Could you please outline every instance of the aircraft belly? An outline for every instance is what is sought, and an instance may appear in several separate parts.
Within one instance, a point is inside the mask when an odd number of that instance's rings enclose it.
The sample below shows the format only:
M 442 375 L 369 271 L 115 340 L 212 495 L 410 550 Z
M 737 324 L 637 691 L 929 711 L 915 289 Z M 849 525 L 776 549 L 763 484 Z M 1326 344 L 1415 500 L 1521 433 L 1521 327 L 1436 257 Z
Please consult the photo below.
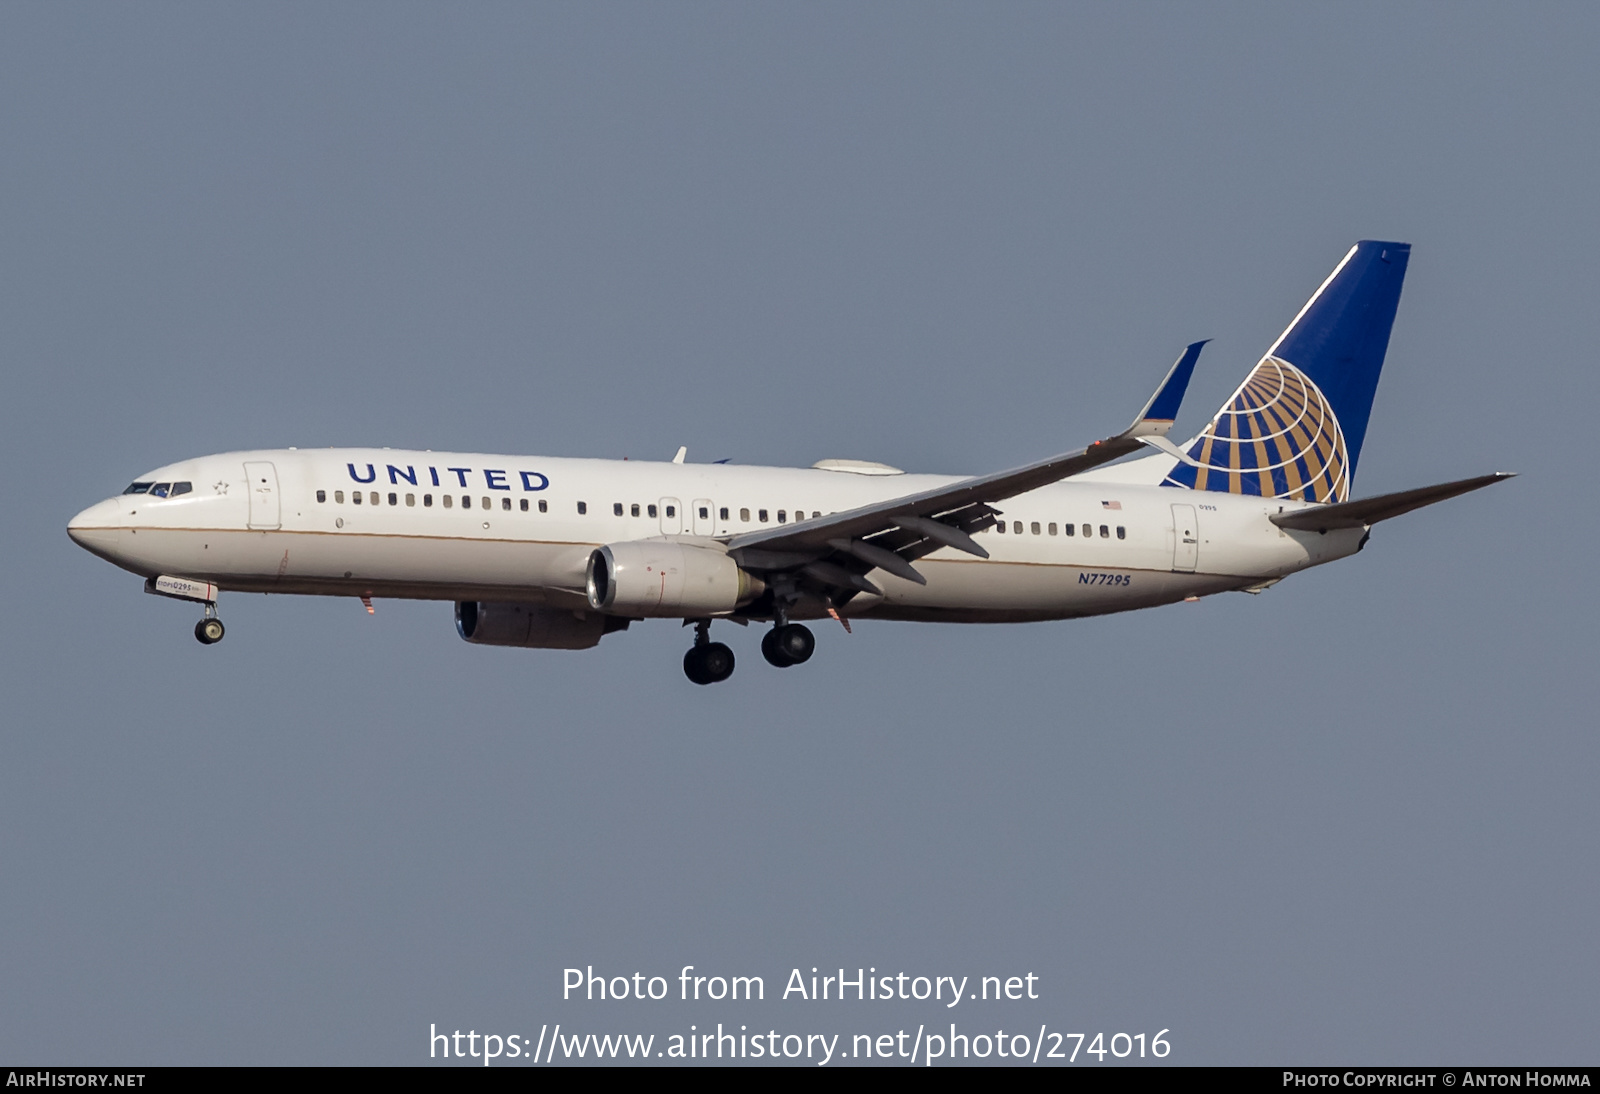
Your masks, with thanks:
M 374 590 L 369 595 L 449 599 L 483 590 L 530 590 L 550 585 L 581 588 L 590 545 L 506 540 L 276 531 L 169 531 L 144 529 L 122 540 L 127 567 L 146 574 L 167 573 L 210 580 L 226 589 L 348 595 Z
M 869 614 L 882 618 L 950 618 L 951 613 L 973 613 L 973 619 L 1047 619 L 1102 614 L 1147 607 L 1240 587 L 1256 579 L 1237 576 L 1124 568 L 1051 565 L 986 561 L 925 560 L 918 566 L 929 581 L 924 587 L 875 571 L 870 577 L 885 590 L 885 599 L 861 597 L 852 602 L 852 613 Z

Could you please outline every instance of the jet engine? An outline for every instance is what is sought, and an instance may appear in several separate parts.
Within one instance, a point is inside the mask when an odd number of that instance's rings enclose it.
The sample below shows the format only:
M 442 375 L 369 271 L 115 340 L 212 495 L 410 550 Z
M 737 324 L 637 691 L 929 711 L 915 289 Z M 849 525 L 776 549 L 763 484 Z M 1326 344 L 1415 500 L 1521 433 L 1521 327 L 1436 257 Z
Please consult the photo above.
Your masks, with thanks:
M 521 602 L 467 602 L 456 602 L 456 623 L 458 632 L 464 640 L 476 644 L 554 649 L 585 649 L 597 645 L 603 634 L 627 628 L 628 620 L 587 612 L 582 613 Z
M 587 592 L 590 605 L 600 611 L 639 617 L 690 617 L 725 613 L 761 595 L 766 588 L 760 579 L 743 571 L 719 546 L 704 546 L 672 540 L 662 539 L 610 544 L 592 551 L 587 567 Z

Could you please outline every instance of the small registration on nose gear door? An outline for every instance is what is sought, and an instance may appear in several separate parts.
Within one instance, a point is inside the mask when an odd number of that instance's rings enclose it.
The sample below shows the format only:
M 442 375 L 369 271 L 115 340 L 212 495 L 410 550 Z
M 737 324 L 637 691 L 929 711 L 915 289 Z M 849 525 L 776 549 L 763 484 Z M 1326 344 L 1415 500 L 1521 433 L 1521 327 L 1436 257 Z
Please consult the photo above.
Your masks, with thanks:
M 249 486 L 249 518 L 248 527 L 252 529 L 276 529 L 280 527 L 280 503 L 277 478 L 274 464 L 270 462 L 246 462 L 244 466 Z
M 1173 571 L 1195 572 L 1197 564 L 1199 540 L 1197 517 L 1195 507 L 1187 504 L 1171 504 L 1174 541 Z

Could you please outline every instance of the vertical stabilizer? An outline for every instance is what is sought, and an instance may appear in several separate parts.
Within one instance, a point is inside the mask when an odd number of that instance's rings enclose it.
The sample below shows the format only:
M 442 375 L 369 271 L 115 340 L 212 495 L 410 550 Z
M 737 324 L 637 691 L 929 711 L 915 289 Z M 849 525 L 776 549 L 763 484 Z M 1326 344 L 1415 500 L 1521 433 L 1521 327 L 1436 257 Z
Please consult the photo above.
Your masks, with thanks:
M 1364 437 L 1408 262 L 1410 244 L 1363 240 L 1352 248 L 1208 426 L 1186 449 L 1191 463 L 1178 463 L 1162 484 L 1202 490 L 1324 502 L 1345 501 Z

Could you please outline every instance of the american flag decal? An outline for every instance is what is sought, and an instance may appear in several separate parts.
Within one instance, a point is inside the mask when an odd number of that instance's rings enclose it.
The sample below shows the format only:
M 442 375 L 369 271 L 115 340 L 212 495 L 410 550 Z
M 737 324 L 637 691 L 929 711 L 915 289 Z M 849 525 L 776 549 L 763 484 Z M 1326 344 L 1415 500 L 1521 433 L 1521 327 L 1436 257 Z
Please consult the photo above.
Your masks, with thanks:
M 1109 510 L 1122 510 L 1122 505 L 1120 501 L 1106 501 L 1102 500 L 1102 508 Z

